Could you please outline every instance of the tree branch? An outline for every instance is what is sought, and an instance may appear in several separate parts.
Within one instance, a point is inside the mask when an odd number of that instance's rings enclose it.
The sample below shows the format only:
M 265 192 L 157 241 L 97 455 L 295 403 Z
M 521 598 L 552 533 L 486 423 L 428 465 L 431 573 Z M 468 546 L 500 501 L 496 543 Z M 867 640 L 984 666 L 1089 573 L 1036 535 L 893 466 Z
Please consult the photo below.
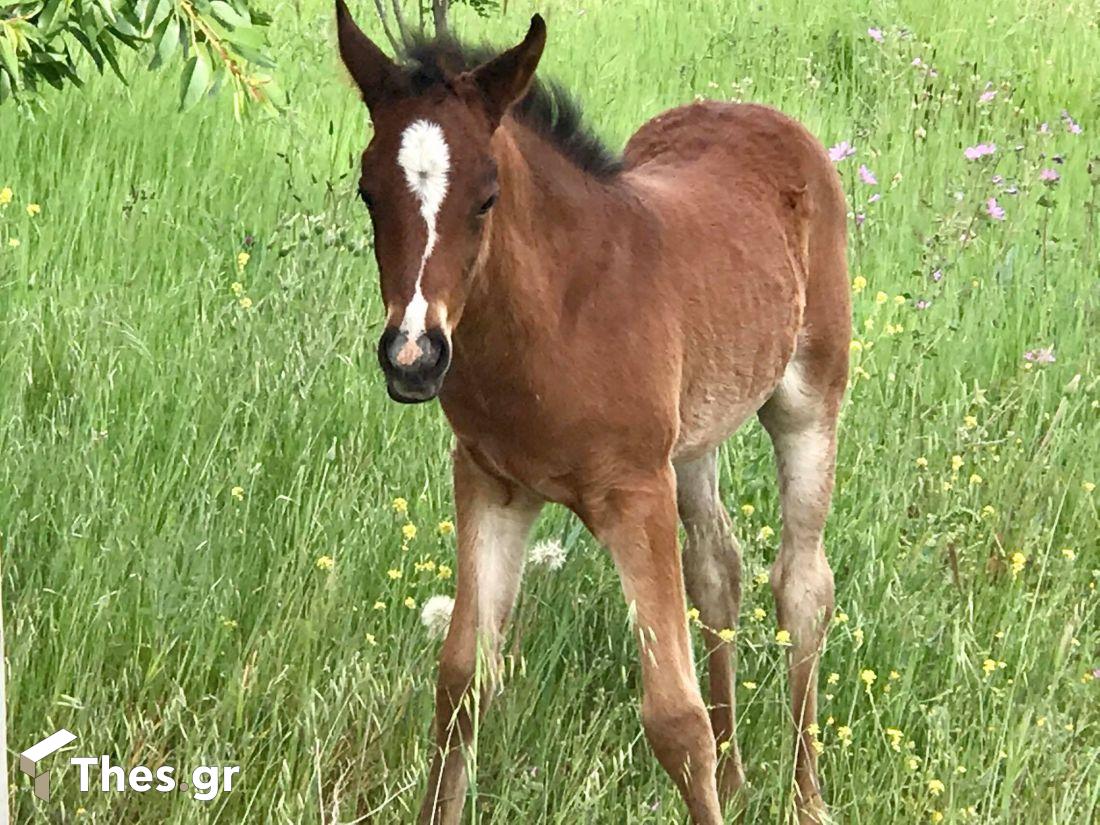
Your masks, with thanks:
M 433 18 L 435 29 L 435 34 L 437 38 L 450 37 L 450 33 L 447 20 L 447 16 L 450 4 L 450 0 L 432 0 Z
M 383 28 L 386 38 L 390 43 L 395 53 L 398 54 L 403 51 L 401 46 L 389 26 L 383 0 L 375 0 L 376 11 Z

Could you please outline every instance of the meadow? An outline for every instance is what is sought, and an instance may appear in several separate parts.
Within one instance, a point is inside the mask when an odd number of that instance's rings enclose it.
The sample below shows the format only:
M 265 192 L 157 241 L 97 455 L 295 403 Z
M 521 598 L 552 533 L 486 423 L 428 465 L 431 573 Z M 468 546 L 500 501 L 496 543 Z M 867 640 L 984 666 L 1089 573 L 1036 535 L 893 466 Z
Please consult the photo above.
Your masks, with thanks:
M 275 3 L 272 38 L 289 104 L 284 114 L 235 121 L 225 95 L 178 115 L 175 74 L 139 73 L 128 88 L 109 76 L 47 97 L 45 113 L 0 109 L 0 537 L 7 644 L 10 747 L 16 753 L 62 725 L 80 737 L 72 753 L 110 754 L 118 764 L 241 764 L 236 789 L 204 803 L 184 795 L 79 793 L 73 769 L 56 759 L 53 801 L 41 804 L 12 764 L 13 822 L 409 823 L 426 775 L 437 641 L 420 620 L 425 601 L 455 590 L 448 430 L 437 404 L 403 408 L 388 401 L 373 352 L 382 322 L 368 220 L 355 196 L 356 164 L 369 124 L 336 59 L 328 2 Z M 1099 4 L 995 0 L 980 7 L 941 0 L 778 2 L 510 0 L 506 15 L 455 14 L 457 32 L 504 45 L 518 40 L 535 8 L 547 18 L 550 40 L 540 71 L 576 91 L 597 131 L 617 148 L 644 119 L 696 97 L 767 102 L 803 120 L 832 150 L 851 202 L 852 376 L 826 544 L 837 581 L 837 609 L 821 671 L 820 750 L 826 794 L 837 823 L 1086 823 L 1100 820 L 1100 364 L 1100 147 Z M 506 687 L 478 732 L 470 823 L 655 823 L 686 821 L 676 790 L 652 758 L 639 726 L 637 657 L 613 564 L 571 515 L 548 508 L 533 538 L 562 545 L 562 566 L 531 565 L 508 644 Z M 738 681 L 740 736 L 752 790 L 746 822 L 784 822 L 792 804 L 785 664 L 766 579 L 780 524 L 770 443 L 754 421 L 722 451 L 721 486 L 746 557 Z M 352 7 L 377 36 L 371 3 Z

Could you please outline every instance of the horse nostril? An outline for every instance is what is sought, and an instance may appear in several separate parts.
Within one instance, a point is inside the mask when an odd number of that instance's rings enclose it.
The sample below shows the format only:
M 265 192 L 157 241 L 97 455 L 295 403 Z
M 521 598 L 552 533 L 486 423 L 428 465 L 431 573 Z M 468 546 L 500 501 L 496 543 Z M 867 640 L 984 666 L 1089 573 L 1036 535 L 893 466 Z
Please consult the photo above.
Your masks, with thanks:
M 415 340 L 410 339 L 402 331 L 398 331 L 387 344 L 386 351 L 387 358 L 393 367 L 404 372 L 412 372 L 430 369 L 439 361 L 439 352 L 427 335 L 421 334 L 417 336 Z

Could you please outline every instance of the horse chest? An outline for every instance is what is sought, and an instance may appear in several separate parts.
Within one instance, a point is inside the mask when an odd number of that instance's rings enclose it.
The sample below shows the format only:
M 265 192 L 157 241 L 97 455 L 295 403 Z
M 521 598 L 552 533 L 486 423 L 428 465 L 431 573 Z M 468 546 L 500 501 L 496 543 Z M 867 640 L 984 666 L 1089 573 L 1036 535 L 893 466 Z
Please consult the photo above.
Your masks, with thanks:
M 571 487 L 567 480 L 573 475 L 580 461 L 581 441 L 570 439 L 563 425 L 563 417 L 554 402 L 535 395 L 522 399 L 494 397 L 491 404 L 487 398 L 447 395 L 442 400 L 445 413 L 457 438 L 486 471 L 532 490 L 548 500 L 566 503 L 572 498 Z

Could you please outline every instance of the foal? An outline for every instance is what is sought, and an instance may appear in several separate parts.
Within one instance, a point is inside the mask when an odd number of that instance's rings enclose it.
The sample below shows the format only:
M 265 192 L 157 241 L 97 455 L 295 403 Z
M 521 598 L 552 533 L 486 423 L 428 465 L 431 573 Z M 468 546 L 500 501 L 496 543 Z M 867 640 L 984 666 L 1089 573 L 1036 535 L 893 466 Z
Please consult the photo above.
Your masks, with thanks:
M 700 695 L 685 616 L 684 586 L 708 629 L 736 627 L 740 600 L 740 555 L 717 491 L 716 449 L 756 412 L 775 444 L 783 513 L 782 543 L 770 576 L 780 627 L 790 632 L 789 668 L 795 739 L 796 798 L 800 822 L 817 822 L 823 813 L 813 743 L 818 657 L 835 590 L 821 538 L 832 489 L 837 415 L 846 383 L 850 325 L 845 253 L 846 209 L 837 177 L 821 145 L 801 126 L 768 107 L 707 102 L 670 110 L 641 127 L 617 161 L 581 130 L 567 98 L 532 81 L 547 35 L 537 15 L 522 43 L 496 57 L 480 56 L 451 43 L 426 44 L 398 67 L 359 30 L 342 1 L 335 3 L 341 56 L 369 110 L 375 132 L 363 156 L 359 189 L 372 218 L 386 321 L 378 352 L 390 396 L 405 403 L 439 398 L 455 434 L 454 489 L 458 526 L 457 597 L 439 665 L 436 725 L 438 742 L 420 822 L 459 823 L 467 785 L 463 753 L 497 672 L 500 641 L 520 584 L 528 532 L 544 501 L 561 503 L 575 512 L 614 558 L 642 650 L 644 729 L 657 757 L 678 785 L 695 823 L 720 823 L 721 806 L 745 781 L 735 737 L 733 647 L 708 630 L 710 714 Z M 683 560 L 677 542 L 677 515 L 687 529 Z M 486 662 L 490 679 L 475 678 Z

